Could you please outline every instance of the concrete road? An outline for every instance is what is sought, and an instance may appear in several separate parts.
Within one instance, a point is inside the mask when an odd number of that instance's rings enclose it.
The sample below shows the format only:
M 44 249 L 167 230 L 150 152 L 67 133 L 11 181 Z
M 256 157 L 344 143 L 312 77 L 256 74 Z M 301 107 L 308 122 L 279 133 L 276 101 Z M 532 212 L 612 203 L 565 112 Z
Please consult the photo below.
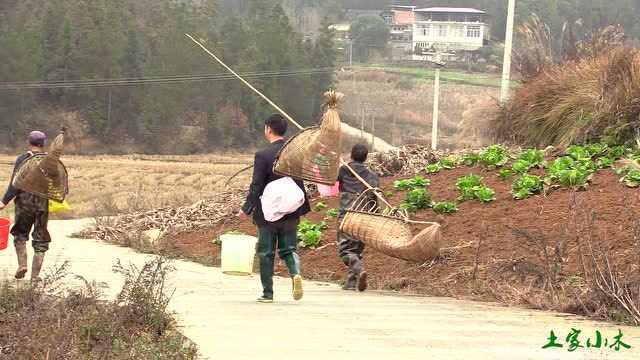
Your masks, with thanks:
M 255 277 L 232 277 L 221 274 L 220 270 L 189 262 L 175 261 L 176 272 L 171 275 L 170 286 L 176 289 L 171 306 L 185 335 L 198 344 L 204 358 L 237 360 L 248 359 L 322 359 L 398 359 L 402 360 L 449 359 L 640 359 L 640 328 L 623 327 L 584 320 L 567 315 L 507 308 L 488 304 L 459 301 L 446 298 L 409 297 L 375 293 L 342 292 L 335 284 L 305 282 L 305 298 L 299 302 L 291 300 L 289 279 L 276 280 L 276 302 L 272 304 L 259 304 L 254 301 L 260 293 L 259 278 Z M 116 259 L 141 265 L 149 257 L 127 249 L 89 240 L 71 239 L 66 236 L 88 224 L 80 221 L 56 221 L 51 223 L 54 242 L 46 260 L 46 267 L 69 260 L 71 272 L 103 284 L 106 297 L 115 295 L 122 285 L 122 279 L 110 270 Z M 624 335 L 622 340 L 633 348 L 622 350 L 582 348 L 570 353 L 565 339 L 571 328 L 579 329 L 581 345 L 586 346 L 587 337 L 595 338 L 596 329 L 611 343 L 620 328 Z M 11 248 L 0 252 L 0 278 L 10 278 L 15 270 L 14 253 Z M 558 337 L 557 342 L 563 345 L 562 349 L 542 350 L 552 329 Z

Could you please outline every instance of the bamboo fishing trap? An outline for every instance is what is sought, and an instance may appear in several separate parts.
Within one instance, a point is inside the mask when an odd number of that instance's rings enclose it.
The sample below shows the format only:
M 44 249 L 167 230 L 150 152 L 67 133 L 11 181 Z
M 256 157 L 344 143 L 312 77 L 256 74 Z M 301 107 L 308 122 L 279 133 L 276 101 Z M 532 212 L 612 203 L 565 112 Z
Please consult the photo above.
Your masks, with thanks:
M 63 128 L 60 134 L 55 138 L 50 147 L 50 153 L 36 154 L 27 159 L 19 168 L 16 173 L 13 180 L 13 186 L 20 190 L 42 197 L 59 202 L 63 202 L 69 192 L 68 183 L 68 175 L 66 167 L 60 160 L 63 151 L 64 143 L 64 135 L 65 129 Z
M 329 91 L 324 94 L 327 99 L 326 108 L 320 126 L 308 128 L 303 130 L 288 140 L 278 154 L 272 171 L 277 175 L 287 176 L 329 186 L 335 185 L 338 175 L 340 159 L 339 151 L 341 147 L 341 123 L 337 107 L 338 101 L 342 98 L 342 94 L 333 91 Z
M 191 40 L 298 128 L 301 132 L 289 140 L 281 150 L 274 165 L 273 173 L 326 185 L 334 185 L 337 179 L 340 164 L 349 170 L 367 189 L 357 199 L 347 212 L 340 226 L 342 232 L 355 239 L 362 241 L 371 247 L 389 256 L 416 262 L 425 262 L 438 256 L 440 241 L 440 227 L 439 223 L 413 221 L 409 219 L 407 211 L 392 207 L 379 190 L 375 189 L 340 157 L 341 124 L 336 105 L 343 95 L 333 91 L 327 92 L 327 108 L 319 127 L 305 129 L 282 109 L 228 66 L 200 42 L 190 35 L 186 34 Z M 413 237 L 412 225 L 421 225 L 427 227 Z M 385 209 L 380 208 L 376 198 L 386 205 Z
M 389 256 L 415 262 L 423 262 L 433 259 L 439 255 L 440 247 L 440 225 L 436 223 L 414 221 L 410 220 L 405 210 L 388 207 L 384 209 L 379 206 L 376 198 L 381 198 L 380 189 L 367 189 L 358 197 L 347 211 L 340 225 L 340 230 L 345 234 L 364 243 L 373 248 Z M 423 225 L 427 227 L 413 237 L 412 225 Z

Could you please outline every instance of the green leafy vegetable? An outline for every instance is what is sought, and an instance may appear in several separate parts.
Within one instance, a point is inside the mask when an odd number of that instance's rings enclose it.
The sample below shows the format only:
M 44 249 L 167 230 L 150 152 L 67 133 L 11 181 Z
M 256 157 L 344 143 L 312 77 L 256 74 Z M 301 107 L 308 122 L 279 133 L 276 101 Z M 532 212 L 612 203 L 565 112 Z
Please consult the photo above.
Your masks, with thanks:
M 324 202 L 320 201 L 321 202 L 316 203 L 313 208 L 312 210 L 315 212 L 319 212 L 327 208 L 328 207 Z
M 560 172 L 558 176 L 558 182 L 562 185 L 566 187 L 578 187 L 585 186 L 591 178 L 592 174 L 584 170 L 576 169 L 568 169 Z
M 410 179 L 398 180 L 394 182 L 394 188 L 397 190 L 411 190 L 420 188 L 424 188 L 431 183 L 430 181 L 421 176 L 416 176 Z
M 458 210 L 456 203 L 447 201 L 443 201 L 445 202 L 438 202 L 433 204 L 433 211 L 439 214 L 449 214 L 456 213 Z
M 598 158 L 596 162 L 596 166 L 600 169 L 609 168 L 613 166 L 615 162 L 615 159 L 607 157 L 600 157 L 602 158 Z
M 464 165 L 469 166 L 474 166 L 479 162 L 480 158 L 478 153 L 468 153 L 464 155 L 463 156 L 462 161 Z
M 569 170 L 577 169 L 579 166 L 579 162 L 575 160 L 571 157 L 566 156 L 557 159 L 548 167 L 546 175 L 545 180 L 548 184 L 559 182 L 561 175 L 565 172 Z
M 470 174 L 459 178 L 456 183 L 456 185 L 459 190 L 463 189 L 470 188 L 483 185 L 482 184 L 482 178 L 479 176 L 474 174 Z
M 484 203 L 488 203 L 496 200 L 495 194 L 494 190 L 490 188 L 485 186 L 480 186 L 482 187 L 477 188 L 475 192 L 475 195 L 477 199 Z
M 476 199 L 476 192 L 482 185 L 482 179 L 480 176 L 473 174 L 461 177 L 457 180 L 456 185 L 459 191 L 460 195 L 458 199 L 459 201 L 463 201 L 472 200 Z
M 624 182 L 626 186 L 630 187 L 635 188 L 640 186 L 640 170 L 634 169 L 629 169 L 625 176 L 621 179 L 621 182 Z
M 623 146 L 614 146 L 616 147 L 612 147 L 607 150 L 606 157 L 610 158 L 611 159 L 616 160 L 620 159 L 624 157 L 626 153 L 626 148 Z
M 596 158 L 602 156 L 604 156 L 609 151 L 609 147 L 607 144 L 599 143 L 595 143 L 587 146 L 586 147 L 587 152 L 588 152 L 591 157 L 592 158 Z
M 519 200 L 527 198 L 532 195 L 541 192 L 543 188 L 543 183 L 539 176 L 525 174 L 521 176 L 515 180 L 512 186 L 512 194 L 515 199 Z
M 512 168 L 512 169 L 514 173 L 523 174 L 529 171 L 529 170 L 532 166 L 532 164 L 526 160 L 522 159 L 520 159 L 513 163 Z
M 505 180 L 512 177 L 514 174 L 514 172 L 512 170 L 508 169 L 501 169 L 498 175 L 502 180 Z
M 427 173 L 431 174 L 435 174 L 441 171 L 442 169 L 442 167 L 440 163 L 436 163 L 428 165 L 427 164 L 426 171 Z
M 414 212 L 421 209 L 425 209 L 431 206 L 431 194 L 425 189 L 414 189 L 407 193 L 406 199 L 401 205 L 401 207 L 409 211 Z
M 592 156 L 588 150 L 584 147 L 576 145 L 572 145 L 567 149 L 566 153 L 572 158 L 576 160 L 589 160 L 593 157 Z
M 328 228 L 327 224 L 324 222 L 318 223 L 314 223 L 304 218 L 299 224 L 297 228 L 297 235 L 298 239 L 301 243 L 300 246 L 305 247 L 316 247 L 320 244 L 321 240 L 322 231 Z
M 326 215 L 329 217 L 336 218 L 338 215 L 338 209 L 334 208 L 330 208 L 332 209 L 327 210 Z
M 455 169 L 457 161 L 455 158 L 444 158 L 440 160 L 439 163 L 441 166 L 443 168 L 448 170 Z
M 494 169 L 500 167 L 504 165 L 508 162 L 510 157 L 508 150 L 504 146 L 500 145 L 492 145 L 483 150 L 479 155 L 479 160 L 481 164 L 490 169 Z
M 529 149 L 521 153 L 518 160 L 522 161 L 526 161 L 532 167 L 544 167 L 545 163 L 544 156 L 544 152 L 541 150 L 533 149 Z

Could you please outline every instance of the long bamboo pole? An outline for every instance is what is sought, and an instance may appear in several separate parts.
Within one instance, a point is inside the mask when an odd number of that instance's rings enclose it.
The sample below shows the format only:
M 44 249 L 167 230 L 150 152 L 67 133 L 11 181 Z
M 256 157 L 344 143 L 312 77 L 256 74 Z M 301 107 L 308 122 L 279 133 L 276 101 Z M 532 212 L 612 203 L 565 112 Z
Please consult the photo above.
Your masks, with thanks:
M 288 120 L 299 129 L 302 130 L 305 129 L 287 113 L 265 95 L 248 82 L 227 65 L 211 51 L 204 46 L 204 45 L 189 34 L 184 34 L 207 53 L 215 60 L 248 87 L 268 103 Z M 375 189 L 364 179 L 346 162 L 340 157 L 340 163 L 344 166 L 364 185 L 369 189 Z M 379 199 L 385 203 L 389 208 L 393 208 L 393 206 L 377 192 L 374 192 Z

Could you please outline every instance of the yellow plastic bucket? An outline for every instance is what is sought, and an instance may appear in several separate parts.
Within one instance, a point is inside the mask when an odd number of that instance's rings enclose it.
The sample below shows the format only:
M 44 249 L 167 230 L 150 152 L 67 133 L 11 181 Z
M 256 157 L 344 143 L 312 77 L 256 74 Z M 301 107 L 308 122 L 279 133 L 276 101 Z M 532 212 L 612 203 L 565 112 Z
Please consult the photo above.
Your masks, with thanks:
M 249 235 L 224 234 L 219 237 L 222 244 L 221 257 L 221 264 L 222 272 L 228 275 L 247 276 L 251 274 L 253 270 L 253 266 L 256 249 L 257 238 Z
M 71 210 L 71 208 L 67 201 L 65 200 L 62 202 L 55 201 L 53 200 L 49 200 L 48 205 L 49 213 L 58 213 L 65 212 Z

